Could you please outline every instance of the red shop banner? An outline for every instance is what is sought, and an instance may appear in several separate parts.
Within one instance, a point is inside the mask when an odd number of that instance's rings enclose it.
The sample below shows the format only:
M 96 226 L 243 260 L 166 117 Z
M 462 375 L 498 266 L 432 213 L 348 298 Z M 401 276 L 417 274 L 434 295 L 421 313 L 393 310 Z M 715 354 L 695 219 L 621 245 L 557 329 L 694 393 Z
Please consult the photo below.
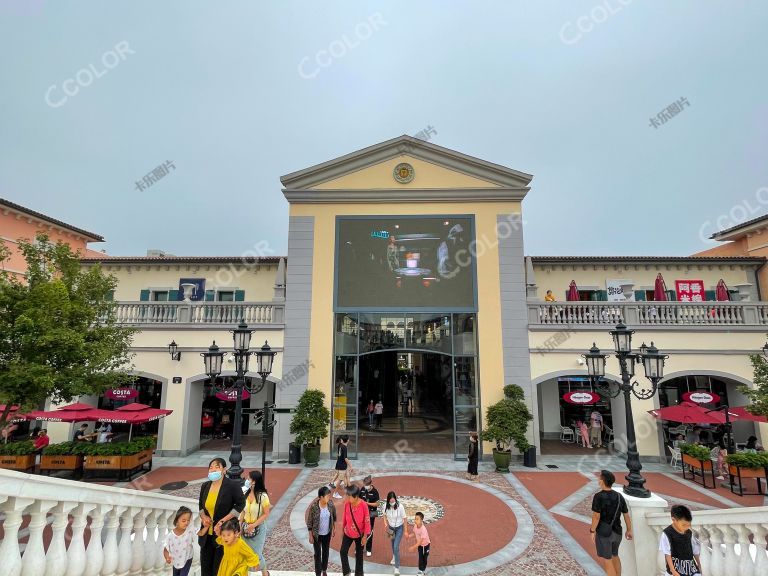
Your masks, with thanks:
M 683 400 L 693 402 L 699 404 L 704 404 L 719 403 L 720 399 L 719 395 L 712 392 L 704 391 L 698 390 L 700 391 L 687 392 L 682 394 L 681 397 Z
M 588 391 L 576 391 L 563 394 L 563 400 L 572 404 L 583 405 L 596 404 L 600 399 L 599 394 Z
M 104 396 L 109 399 L 116 400 L 130 400 L 136 398 L 138 395 L 138 390 L 127 388 L 118 388 L 107 390 L 104 394 Z
M 675 283 L 676 288 L 677 300 L 681 302 L 702 302 L 706 300 L 703 280 L 676 280 Z
M 231 389 L 233 390 L 222 391 L 216 393 L 216 398 L 223 401 L 233 402 L 237 402 L 237 390 Z M 245 389 L 243 389 L 242 394 L 242 400 L 246 400 L 250 398 L 250 393 Z

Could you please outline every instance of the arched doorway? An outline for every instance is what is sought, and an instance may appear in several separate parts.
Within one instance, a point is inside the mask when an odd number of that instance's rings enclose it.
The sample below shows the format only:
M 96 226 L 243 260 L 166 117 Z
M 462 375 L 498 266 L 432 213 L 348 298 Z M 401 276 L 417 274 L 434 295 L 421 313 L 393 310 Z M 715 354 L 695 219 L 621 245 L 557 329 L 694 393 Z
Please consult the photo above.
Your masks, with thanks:
M 582 455 L 595 452 L 586 448 L 576 441 L 581 435 L 578 423 L 583 422 L 589 429 L 592 412 L 599 412 L 603 421 L 602 444 L 604 449 L 621 451 L 625 448 L 622 443 L 626 429 L 625 415 L 622 396 L 611 398 L 593 386 L 585 371 L 562 371 L 545 375 L 531 381 L 536 390 L 536 403 L 534 414 L 539 452 L 543 455 Z M 600 396 L 596 404 L 580 404 L 568 402 L 564 397 L 571 392 L 591 392 Z M 607 381 L 619 381 L 615 376 L 605 375 Z

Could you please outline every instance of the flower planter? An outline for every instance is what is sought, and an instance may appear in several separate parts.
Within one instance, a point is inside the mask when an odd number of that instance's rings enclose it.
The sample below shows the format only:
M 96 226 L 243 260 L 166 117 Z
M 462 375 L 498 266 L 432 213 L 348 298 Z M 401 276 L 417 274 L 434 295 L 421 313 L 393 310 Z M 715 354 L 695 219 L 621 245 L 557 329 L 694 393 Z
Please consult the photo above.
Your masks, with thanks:
M 763 495 L 762 482 L 767 478 L 768 468 L 746 468 L 730 464 L 728 468 L 731 479 L 731 492 L 735 493 L 738 486 L 738 494 L 742 497 L 744 494 L 753 495 Z M 757 492 L 744 492 L 742 480 L 754 478 L 757 486 Z M 737 487 L 736 480 L 738 480 L 738 485 Z
M 710 474 L 712 481 L 712 489 L 716 488 L 716 483 L 713 464 L 710 459 L 702 460 L 687 454 L 682 454 L 683 466 L 683 478 L 686 479 L 686 465 L 691 471 L 691 480 L 696 483 L 700 483 L 704 488 L 710 488 L 707 484 L 707 475 Z M 696 478 L 696 470 L 698 470 L 701 477 L 701 483 Z
M 66 470 L 75 472 L 82 469 L 84 457 L 80 455 L 45 455 L 41 455 L 40 471 L 42 473 L 47 471 L 49 475 L 52 470 Z
M 494 448 L 493 451 L 493 456 L 496 472 L 509 472 L 509 467 L 511 460 L 511 451 L 499 451 Z
M 109 471 L 115 472 L 119 480 L 125 475 L 129 479 L 137 472 L 145 468 L 145 464 L 149 465 L 148 470 L 152 469 L 152 460 L 153 450 L 149 449 L 138 453 L 129 455 L 103 456 L 97 456 L 90 455 L 85 457 L 83 468 L 84 472 Z
M 320 445 L 316 445 L 304 444 L 304 451 L 305 467 L 317 467 L 319 462 L 320 449 Z
M 0 468 L 11 469 L 9 470 L 25 471 L 31 468 L 34 468 L 36 456 L 33 454 L 29 455 L 6 455 L 0 456 Z

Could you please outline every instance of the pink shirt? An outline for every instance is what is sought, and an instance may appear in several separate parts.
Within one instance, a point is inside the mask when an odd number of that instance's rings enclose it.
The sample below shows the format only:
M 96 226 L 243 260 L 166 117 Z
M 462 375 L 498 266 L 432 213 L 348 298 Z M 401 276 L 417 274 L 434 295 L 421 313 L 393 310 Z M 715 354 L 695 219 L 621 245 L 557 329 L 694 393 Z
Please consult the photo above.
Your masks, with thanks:
M 412 528 L 413 532 L 416 537 L 417 543 L 419 546 L 431 544 L 426 526 L 422 523 L 421 527 L 413 526 Z
M 357 538 L 371 533 L 371 529 L 368 504 L 360 500 L 355 508 L 348 502 L 344 502 L 343 525 L 344 533 L 351 538 Z M 358 533 L 355 523 L 362 533 Z M 354 523 L 351 515 L 354 514 Z

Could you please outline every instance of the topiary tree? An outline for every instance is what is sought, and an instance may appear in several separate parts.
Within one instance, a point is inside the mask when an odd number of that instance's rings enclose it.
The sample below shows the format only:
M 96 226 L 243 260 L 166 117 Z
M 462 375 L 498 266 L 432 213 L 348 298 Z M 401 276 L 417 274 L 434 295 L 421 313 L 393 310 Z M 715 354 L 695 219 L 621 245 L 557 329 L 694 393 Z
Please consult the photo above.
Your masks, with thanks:
M 330 412 L 324 403 L 325 395 L 321 390 L 307 389 L 300 397 L 290 425 L 290 432 L 296 435 L 296 441 L 301 445 L 319 445 L 321 439 L 327 437 L 329 432 Z
M 505 398 L 487 408 L 486 415 L 486 427 L 483 431 L 482 436 L 483 440 L 495 442 L 497 451 L 508 452 L 513 444 L 523 454 L 530 446 L 526 436 L 528 424 L 533 418 L 524 401 L 524 392 L 518 385 L 505 385 L 504 390 Z

